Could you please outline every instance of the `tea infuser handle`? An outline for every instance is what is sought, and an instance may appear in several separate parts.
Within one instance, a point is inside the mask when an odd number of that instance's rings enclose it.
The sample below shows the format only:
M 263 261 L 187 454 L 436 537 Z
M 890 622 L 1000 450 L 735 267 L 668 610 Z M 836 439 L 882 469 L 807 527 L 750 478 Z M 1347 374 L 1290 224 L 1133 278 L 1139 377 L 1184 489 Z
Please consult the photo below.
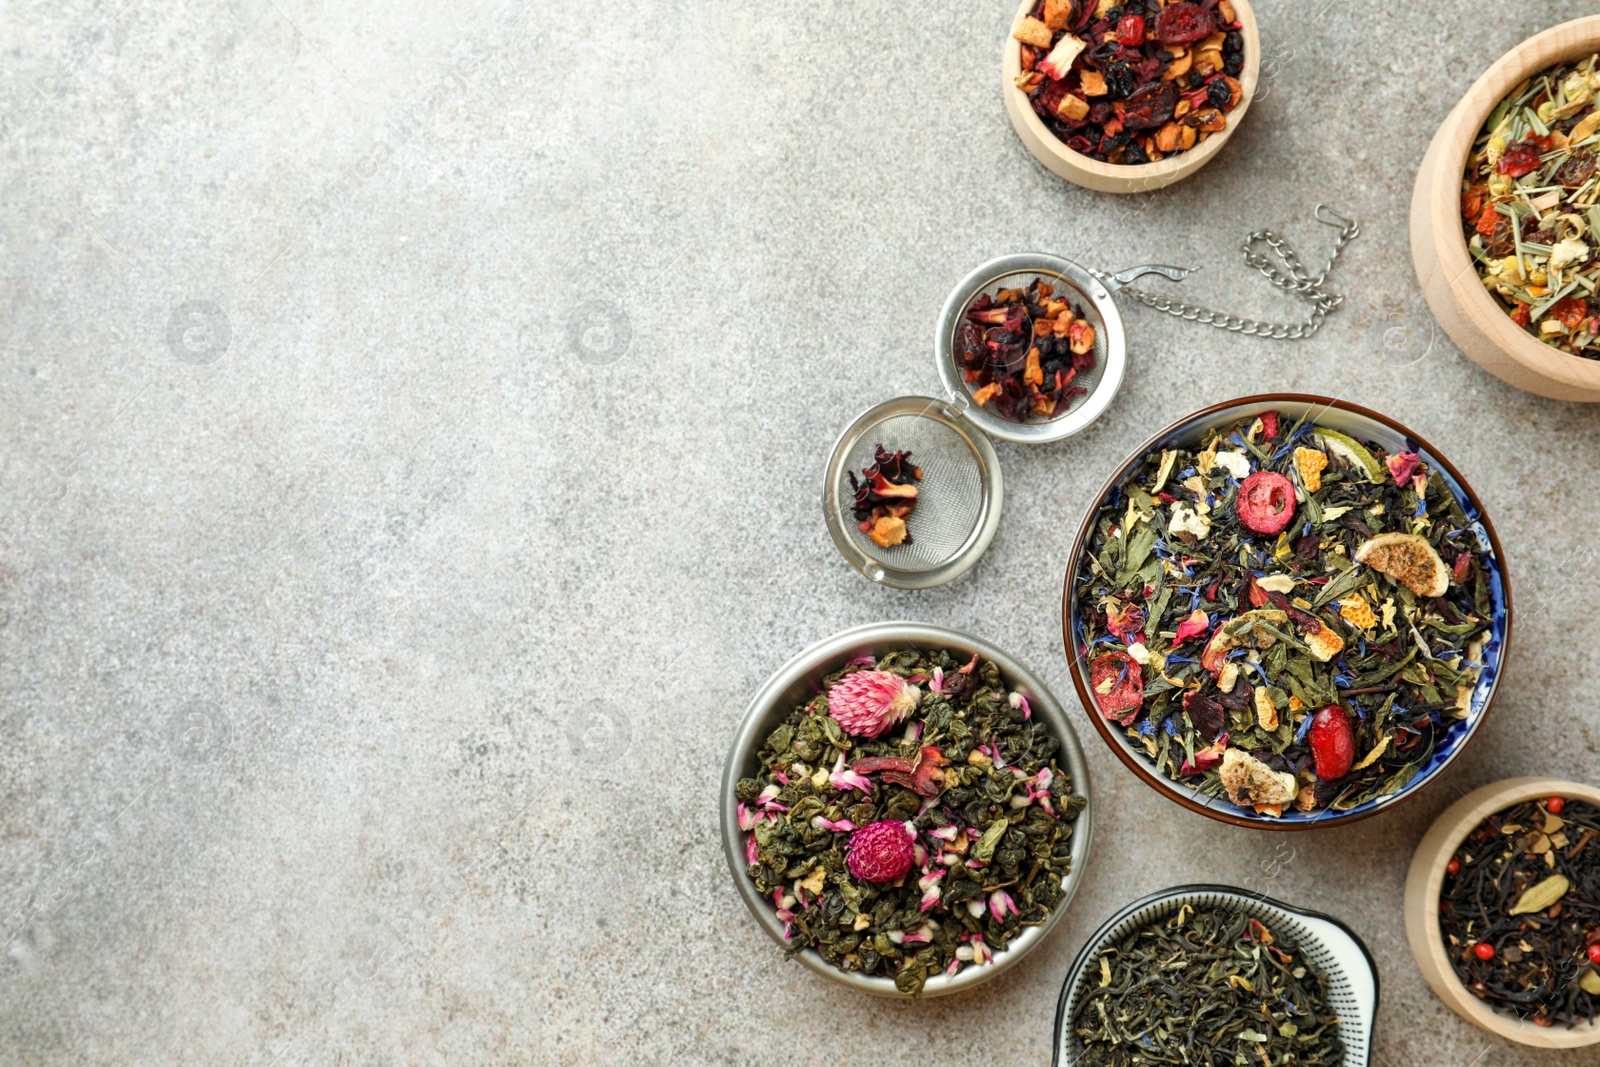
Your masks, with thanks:
M 1111 291 L 1125 289 L 1128 296 L 1160 312 L 1242 334 L 1276 339 L 1299 340 L 1315 336 L 1327 315 L 1343 304 L 1344 295 L 1327 290 L 1327 279 L 1348 243 L 1361 233 L 1360 221 L 1347 217 L 1322 203 L 1314 211 L 1315 221 L 1338 230 L 1333 251 L 1321 272 L 1312 276 L 1287 241 L 1268 228 L 1249 234 L 1242 247 L 1245 262 L 1275 285 L 1312 305 L 1307 319 L 1295 324 L 1264 322 L 1178 301 L 1166 296 L 1126 287 L 1129 280 L 1141 274 L 1155 272 L 1177 280 L 1169 268 L 1152 267 L 1134 268 L 1111 277 L 1091 270 Z M 1276 266 L 1268 256 L 1257 250 L 1258 243 L 1266 245 L 1282 267 Z
M 1175 282 L 1182 281 L 1192 273 L 1191 269 L 1155 264 L 1148 264 L 1127 269 L 1112 275 L 1101 277 L 1109 292 L 1115 292 L 1140 277 L 1149 274 L 1158 274 Z

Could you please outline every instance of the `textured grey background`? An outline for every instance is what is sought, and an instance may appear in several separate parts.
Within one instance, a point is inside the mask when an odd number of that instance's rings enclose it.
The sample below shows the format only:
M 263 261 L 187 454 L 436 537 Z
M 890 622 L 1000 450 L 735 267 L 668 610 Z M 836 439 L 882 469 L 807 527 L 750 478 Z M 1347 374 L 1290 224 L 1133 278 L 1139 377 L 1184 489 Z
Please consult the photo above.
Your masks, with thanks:
M 883 1063 L 1047 1062 L 1057 986 L 1084 937 L 1121 902 L 1165 883 L 1229 879 L 1344 917 L 1369 941 L 1383 971 L 1378 1063 L 1579 1064 L 1493 1042 L 1450 1014 L 1423 985 L 1403 941 L 1400 889 L 1411 848 L 1457 791 L 1503 776 L 1542 771 L 1593 780 L 1600 722 L 1593 712 L 1600 414 L 1507 389 L 1454 351 L 1419 306 L 1404 232 L 1412 174 L 1437 123 L 1482 67 L 1523 36 L 1592 8 L 1581 0 L 1393 5 L 1263 0 L 1264 90 L 1228 149 L 1202 174 L 1157 196 L 1121 201 L 1065 186 L 1024 154 L 1002 112 L 997 62 L 1012 5 L 807 3 L 451 4 L 7 0 L 0 4 L 0 405 L 4 429 L 0 476 L 0 1061 L 7 1063 Z M 742 704 L 765 676 L 809 642 L 858 622 L 909 616 L 985 634 L 1067 689 L 1057 614 L 1065 551 L 1091 491 L 1142 436 L 1199 405 L 1267 387 L 1332 392 L 1382 409 L 1430 437 L 1474 480 L 1507 546 L 1520 615 L 1498 710 L 1457 769 L 1402 810 L 1351 827 L 1289 838 L 1225 828 L 1164 802 L 1121 770 L 1075 710 L 1095 771 L 1096 855 L 1068 919 L 1026 963 L 971 996 L 920 1005 L 868 1003 L 785 964 L 741 909 L 717 846 L 715 782 Z M 827 446 L 850 417 L 879 399 L 935 389 L 931 322 L 950 284 L 985 257 L 1037 247 L 1113 269 L 1153 259 L 1205 267 L 1183 290 L 1231 308 L 1295 319 L 1302 309 L 1242 267 L 1236 247 L 1249 229 L 1272 225 L 1319 263 L 1331 236 L 1309 214 L 1326 199 L 1366 225 L 1334 280 L 1349 301 L 1312 343 L 1252 342 L 1129 308 L 1131 378 L 1109 415 L 1078 440 L 1039 449 L 1001 445 L 1008 507 L 988 557 L 954 586 L 913 595 L 876 589 L 844 565 L 825 535 L 817 494 Z

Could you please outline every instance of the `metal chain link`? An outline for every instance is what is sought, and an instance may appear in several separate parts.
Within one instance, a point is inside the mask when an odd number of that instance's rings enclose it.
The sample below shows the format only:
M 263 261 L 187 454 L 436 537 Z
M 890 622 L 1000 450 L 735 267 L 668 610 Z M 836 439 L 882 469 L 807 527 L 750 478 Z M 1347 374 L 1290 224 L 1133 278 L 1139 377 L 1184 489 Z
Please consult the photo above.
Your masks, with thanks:
M 1359 222 L 1341 215 L 1324 205 L 1318 205 L 1315 214 L 1317 221 L 1340 228 L 1336 244 L 1325 268 L 1313 278 L 1309 275 L 1292 247 L 1272 230 L 1262 230 L 1250 234 L 1242 246 L 1246 264 L 1257 270 L 1276 286 L 1291 292 L 1313 305 L 1307 321 L 1295 324 L 1260 322 L 1185 303 L 1129 285 L 1119 291 L 1158 311 L 1233 332 L 1276 339 L 1304 339 L 1313 336 L 1320 328 L 1327 314 L 1343 304 L 1344 295 L 1327 292 L 1323 286 L 1345 246 L 1361 232 Z M 1266 242 L 1286 269 L 1286 274 L 1275 267 L 1267 256 L 1256 251 L 1257 242 Z M 1091 268 L 1091 272 L 1105 283 L 1109 276 Z

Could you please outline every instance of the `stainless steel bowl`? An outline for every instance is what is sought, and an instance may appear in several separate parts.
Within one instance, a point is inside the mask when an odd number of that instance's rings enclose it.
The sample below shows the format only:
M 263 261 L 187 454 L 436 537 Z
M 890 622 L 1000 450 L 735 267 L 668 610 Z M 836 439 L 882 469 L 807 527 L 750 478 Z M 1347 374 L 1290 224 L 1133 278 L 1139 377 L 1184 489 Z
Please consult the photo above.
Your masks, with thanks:
M 798 706 L 819 692 L 821 679 L 855 656 L 878 656 L 908 648 L 939 648 L 965 660 L 975 653 L 996 663 L 1007 683 L 1027 697 L 1034 713 L 1044 720 L 1061 743 L 1058 759 L 1070 776 L 1074 792 L 1091 799 L 1076 821 L 1071 841 L 1071 869 L 1063 881 L 1063 898 L 1043 924 L 1025 930 L 988 965 L 966 967 L 954 977 L 939 975 L 928 979 L 922 997 L 945 996 L 978 986 L 1019 961 L 1046 937 L 1065 912 L 1083 876 L 1090 846 L 1093 803 L 1085 757 L 1063 708 L 1036 675 L 1006 653 L 983 640 L 953 629 L 911 622 L 888 622 L 861 626 L 833 635 L 800 653 L 769 678 L 749 704 L 726 759 L 719 802 L 723 846 L 733 881 L 756 922 L 779 946 L 788 947 L 771 901 L 758 894 L 748 875 L 744 839 L 737 823 L 735 788 L 740 778 L 754 776 L 759 769 L 758 750 L 771 731 Z M 809 948 L 795 956 L 800 964 L 821 976 L 870 994 L 908 999 L 889 978 L 842 972 Z

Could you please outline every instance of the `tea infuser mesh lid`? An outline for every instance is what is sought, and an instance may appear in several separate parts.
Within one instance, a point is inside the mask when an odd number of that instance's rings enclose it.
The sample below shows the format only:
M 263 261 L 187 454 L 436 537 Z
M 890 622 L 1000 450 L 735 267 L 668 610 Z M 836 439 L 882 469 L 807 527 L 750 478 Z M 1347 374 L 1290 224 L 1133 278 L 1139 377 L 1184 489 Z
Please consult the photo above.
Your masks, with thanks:
M 838 549 L 855 567 L 872 580 L 896 588 L 923 588 L 947 582 L 967 570 L 989 545 L 998 523 L 1003 484 L 993 444 L 963 416 L 960 407 L 948 401 L 924 397 L 904 397 L 881 403 L 858 417 L 837 440 L 827 465 L 823 503 L 829 531 Z M 850 475 L 860 481 L 863 469 L 872 466 L 878 445 L 891 452 L 909 451 L 908 462 L 922 471 L 915 509 L 905 519 L 909 540 L 893 547 L 881 547 L 862 530 L 854 512 L 856 494 Z

